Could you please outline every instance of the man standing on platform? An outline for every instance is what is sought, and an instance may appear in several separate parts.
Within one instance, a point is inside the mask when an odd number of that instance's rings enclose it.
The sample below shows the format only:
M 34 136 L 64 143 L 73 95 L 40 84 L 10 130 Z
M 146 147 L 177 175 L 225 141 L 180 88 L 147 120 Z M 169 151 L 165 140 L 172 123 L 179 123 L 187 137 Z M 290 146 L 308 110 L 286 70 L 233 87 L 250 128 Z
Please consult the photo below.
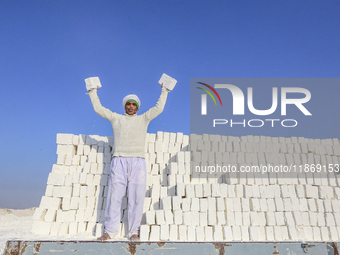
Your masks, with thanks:
M 169 90 L 162 85 L 162 91 L 157 104 L 146 112 L 140 115 L 136 114 L 140 107 L 141 103 L 139 99 L 136 95 L 128 95 L 123 100 L 123 106 L 125 110 L 125 114 L 123 115 L 113 112 L 102 106 L 97 95 L 98 88 L 90 90 L 88 94 L 91 100 L 95 112 L 104 118 L 110 121 L 113 129 L 114 139 L 114 145 L 113 158 L 111 162 L 111 169 L 108 187 L 107 207 L 105 211 L 105 224 L 104 222 L 105 233 L 98 240 L 103 241 L 112 239 L 119 233 L 121 213 L 121 203 L 127 187 L 128 205 L 128 214 L 129 236 L 130 240 L 135 241 L 139 241 L 139 232 L 143 211 L 143 206 L 146 188 L 146 173 L 145 150 L 145 144 L 147 128 L 151 120 L 158 116 L 162 112 L 164 108 Z

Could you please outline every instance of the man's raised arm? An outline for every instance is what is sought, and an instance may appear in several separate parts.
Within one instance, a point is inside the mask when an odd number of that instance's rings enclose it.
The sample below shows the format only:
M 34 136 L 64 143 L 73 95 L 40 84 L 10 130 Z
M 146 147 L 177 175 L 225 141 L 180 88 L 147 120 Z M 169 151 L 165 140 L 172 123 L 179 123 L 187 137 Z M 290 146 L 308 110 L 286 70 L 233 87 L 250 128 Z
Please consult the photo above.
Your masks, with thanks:
M 90 98 L 94 109 L 97 114 L 106 119 L 110 121 L 113 119 L 114 115 L 114 113 L 110 110 L 102 106 L 100 102 L 99 98 L 97 94 L 97 89 L 94 89 L 90 90 L 88 94 Z
M 160 96 L 155 106 L 148 110 L 145 114 L 147 119 L 151 120 L 158 116 L 163 111 L 167 98 L 168 92 L 169 92 L 162 84 L 162 91 Z

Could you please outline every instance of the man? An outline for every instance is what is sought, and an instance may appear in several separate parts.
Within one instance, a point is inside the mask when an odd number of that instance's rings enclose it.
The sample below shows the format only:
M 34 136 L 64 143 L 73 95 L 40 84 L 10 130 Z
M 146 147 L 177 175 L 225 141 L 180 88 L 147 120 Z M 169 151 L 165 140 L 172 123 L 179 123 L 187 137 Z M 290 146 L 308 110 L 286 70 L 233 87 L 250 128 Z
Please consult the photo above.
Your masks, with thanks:
M 89 95 L 94 109 L 97 114 L 111 122 L 114 136 L 113 158 L 111 162 L 111 169 L 108 188 L 107 206 L 105 212 L 105 233 L 98 240 L 103 241 L 114 238 L 119 233 L 121 213 L 121 203 L 127 187 L 128 203 L 128 214 L 129 236 L 130 240 L 135 241 L 139 240 L 139 231 L 143 210 L 143 206 L 146 188 L 145 142 L 148 124 L 163 111 L 166 102 L 168 91 L 162 84 L 162 91 L 160 96 L 156 105 L 143 114 L 137 115 L 136 113 L 139 109 L 141 104 L 139 98 L 135 95 L 128 95 L 123 99 L 124 115 L 118 114 L 102 106 L 97 95 L 98 88 L 90 90 Z

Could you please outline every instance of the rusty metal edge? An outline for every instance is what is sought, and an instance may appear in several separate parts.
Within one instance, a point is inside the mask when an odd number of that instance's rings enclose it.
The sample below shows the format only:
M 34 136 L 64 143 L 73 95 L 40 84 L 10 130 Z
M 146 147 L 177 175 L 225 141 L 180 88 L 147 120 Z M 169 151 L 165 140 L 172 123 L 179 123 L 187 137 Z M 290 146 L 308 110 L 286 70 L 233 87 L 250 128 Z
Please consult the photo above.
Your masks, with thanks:
M 307 242 L 244 242 L 191 242 L 187 242 L 161 241 L 163 242 L 151 241 L 146 242 L 140 241 L 136 242 L 126 241 L 116 241 L 102 242 L 94 240 L 7 240 L 5 248 L 4 255 L 21 255 L 24 253 L 28 243 L 33 243 L 38 246 L 38 250 L 40 250 L 40 245 L 43 243 L 58 243 L 62 245 L 69 243 L 103 243 L 107 244 L 112 243 L 124 243 L 128 244 L 130 254 L 136 254 L 136 246 L 145 243 L 149 245 L 156 244 L 160 247 L 162 247 L 166 244 L 212 244 L 220 255 L 225 254 L 225 247 L 231 246 L 234 244 L 273 244 L 271 245 L 280 244 L 299 244 Z M 308 243 L 323 244 L 328 245 L 334 249 L 334 255 L 339 255 L 339 248 L 336 242 L 308 242 Z M 15 243 L 17 244 L 11 247 L 11 243 Z
M 334 255 L 339 255 L 339 248 L 336 242 L 331 242 L 333 243 L 326 244 L 332 247 L 334 251 Z
M 204 242 L 200 241 L 194 242 L 196 241 L 142 241 L 132 242 L 128 240 L 120 240 L 108 241 L 86 240 L 38 240 L 40 239 L 34 240 L 21 240 L 15 239 L 17 240 L 7 240 L 6 243 L 9 242 L 39 242 L 43 243 L 45 242 L 47 243 L 52 242 L 56 243 L 60 242 L 67 243 L 157 243 L 161 244 L 172 243 L 182 243 L 186 244 L 190 243 L 195 244 L 205 244 L 209 243 L 214 244 L 234 244 L 238 243 L 247 244 L 247 243 L 252 244 L 257 244 L 255 243 L 264 244 L 296 244 L 307 243 L 328 244 L 332 244 L 331 247 L 334 242 L 316 241 L 295 241 L 291 242 L 283 241 L 264 241 L 258 242 L 259 241 L 254 242 L 248 241 L 241 242 L 243 241 L 208 241 Z

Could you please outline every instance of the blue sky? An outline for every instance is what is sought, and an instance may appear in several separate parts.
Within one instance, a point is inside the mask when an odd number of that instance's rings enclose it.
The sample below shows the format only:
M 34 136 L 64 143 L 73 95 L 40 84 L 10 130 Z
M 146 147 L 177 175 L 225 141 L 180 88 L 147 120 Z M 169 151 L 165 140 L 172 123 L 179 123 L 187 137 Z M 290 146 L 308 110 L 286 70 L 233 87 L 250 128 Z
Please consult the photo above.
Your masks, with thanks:
M 84 78 L 99 75 L 103 86 L 98 93 L 103 105 L 119 113 L 123 113 L 121 102 L 125 95 L 135 93 L 140 97 L 142 103 L 141 114 L 155 104 L 160 93 L 160 86 L 157 82 L 164 71 L 179 81 L 169 96 L 164 112 L 149 125 L 149 132 L 164 131 L 190 133 L 190 78 L 214 77 L 253 78 L 259 77 L 288 78 L 306 77 L 311 78 L 322 78 L 339 77 L 340 64 L 339 1 L 256 1 L 250 0 L 228 1 L 177 1 L 173 0 L 155 1 L 33 1 L 3 0 L 0 4 L 0 75 L 2 83 L 0 125 L 1 142 L 0 151 L 1 158 L 0 171 L 0 207 L 23 208 L 38 206 L 45 189 L 47 177 L 56 159 L 56 133 L 112 135 L 110 123 L 95 114 L 85 90 Z M 323 100 L 315 100 L 310 106 L 316 108 L 320 102 L 328 105 L 329 126 L 337 127 L 338 123 L 339 87 L 331 87 L 322 95 Z M 315 126 L 305 130 L 305 137 L 316 138 L 340 137 L 334 133 L 320 132 L 326 125 L 315 118 Z M 293 136 L 283 132 L 280 136 Z

